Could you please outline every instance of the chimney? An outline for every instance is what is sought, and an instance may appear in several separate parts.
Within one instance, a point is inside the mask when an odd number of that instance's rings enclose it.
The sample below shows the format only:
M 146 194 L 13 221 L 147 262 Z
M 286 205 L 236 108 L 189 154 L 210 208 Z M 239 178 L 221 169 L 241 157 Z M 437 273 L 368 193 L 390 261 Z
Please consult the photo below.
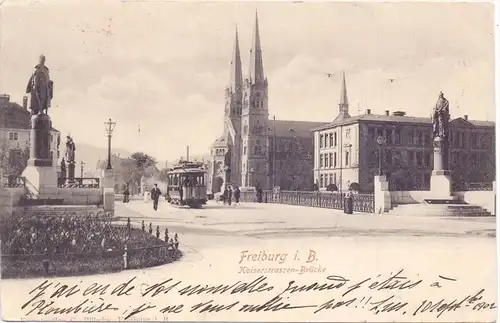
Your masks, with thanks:
M 370 115 L 371 113 L 371 109 L 366 109 L 366 113 L 364 114 Z
M 186 161 L 189 161 L 189 146 L 187 146 L 186 150 L 187 156 L 186 157 Z
M 467 120 L 468 120 L 468 115 L 464 115 L 464 119 Z
M 27 96 L 23 96 L 23 107 L 26 111 L 28 108 L 28 98 Z
M 390 111 L 388 110 L 386 110 L 385 113 L 386 116 L 389 116 L 390 115 Z

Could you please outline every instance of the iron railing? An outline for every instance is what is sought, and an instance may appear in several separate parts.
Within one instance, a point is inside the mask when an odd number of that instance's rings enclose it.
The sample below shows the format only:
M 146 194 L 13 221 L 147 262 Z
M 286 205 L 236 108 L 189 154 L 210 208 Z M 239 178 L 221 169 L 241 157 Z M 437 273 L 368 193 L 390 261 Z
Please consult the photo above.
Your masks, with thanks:
M 344 194 L 336 192 L 321 192 L 299 191 L 281 191 L 277 193 L 273 193 L 272 191 L 264 190 L 262 199 L 263 203 L 272 203 L 281 204 L 302 206 L 323 208 L 336 209 L 344 209 L 346 199 Z M 353 194 L 353 211 L 358 212 L 374 213 L 374 194 Z M 240 200 L 243 202 L 257 202 L 257 196 L 256 192 L 241 192 Z
M 26 186 L 26 181 L 24 177 L 15 175 L 4 175 L 3 178 L 4 187 L 9 188 L 21 188 Z
M 67 179 L 68 178 L 59 178 L 58 181 L 58 187 L 63 188 L 99 188 L 100 186 L 100 178 L 84 177 L 82 178 L 76 178 L 73 180 L 75 181 L 70 183 Z

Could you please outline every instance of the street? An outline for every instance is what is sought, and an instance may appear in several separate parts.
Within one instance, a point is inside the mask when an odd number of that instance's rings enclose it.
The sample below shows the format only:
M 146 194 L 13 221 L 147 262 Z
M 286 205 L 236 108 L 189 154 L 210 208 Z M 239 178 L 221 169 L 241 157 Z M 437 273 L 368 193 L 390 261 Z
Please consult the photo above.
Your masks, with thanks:
M 447 310 L 437 318 L 437 313 L 421 304 L 458 301 L 462 299 L 485 302 L 496 302 L 496 245 L 494 237 L 495 218 L 451 219 L 404 216 L 398 217 L 359 213 L 348 216 L 333 210 L 280 205 L 247 203 L 230 206 L 210 202 L 204 209 L 188 209 L 172 207 L 162 200 L 158 211 L 154 212 L 152 202 L 133 201 L 127 204 L 117 203 L 115 213 L 125 221 L 129 216 L 133 226 L 140 227 L 143 219 L 147 230 L 150 221 L 155 232 L 158 224 L 163 238 L 164 227 L 168 227 L 170 238 L 177 232 L 183 257 L 178 262 L 142 270 L 133 270 L 103 275 L 53 279 L 60 283 L 88 285 L 94 283 L 117 285 L 134 277 L 144 293 L 145 287 L 170 279 L 181 281 L 182 286 L 232 284 L 238 281 L 251 282 L 261 276 L 277 290 L 288 289 L 286 302 L 293 304 L 314 303 L 315 309 L 314 320 L 356 321 L 369 319 L 407 321 L 492 321 L 496 313 L 495 309 L 467 310 Z M 263 304 L 277 293 L 212 294 L 205 293 L 189 296 L 173 293 L 163 296 L 151 296 L 152 291 L 144 296 L 128 297 L 125 302 L 131 306 L 138 306 L 147 300 L 156 307 L 134 315 L 135 319 L 154 320 L 280 320 L 295 321 L 311 319 L 314 311 L 306 308 L 284 311 L 264 311 L 253 313 L 242 313 L 238 310 L 214 312 L 208 317 L 196 304 L 211 301 L 220 305 L 236 302 L 240 304 Z M 389 277 L 385 282 L 417 281 L 417 288 L 410 290 L 383 287 L 373 290 L 366 285 L 352 289 L 348 296 L 364 302 L 369 297 L 386 302 L 388 298 L 407 303 L 400 312 L 394 310 L 378 313 L 373 304 L 353 307 L 335 306 L 327 302 L 333 297 L 342 301 L 342 296 L 334 291 L 292 292 L 305 284 L 322 283 L 333 277 L 340 277 L 346 281 L 381 281 Z M 25 296 L 44 279 L 2 280 L 3 319 L 23 316 L 20 307 L 26 300 L 6 296 L 13 289 Z M 179 313 L 159 313 L 157 309 L 181 303 L 186 309 Z M 124 301 L 109 295 L 106 299 L 121 305 Z M 86 318 L 83 313 L 74 318 Z

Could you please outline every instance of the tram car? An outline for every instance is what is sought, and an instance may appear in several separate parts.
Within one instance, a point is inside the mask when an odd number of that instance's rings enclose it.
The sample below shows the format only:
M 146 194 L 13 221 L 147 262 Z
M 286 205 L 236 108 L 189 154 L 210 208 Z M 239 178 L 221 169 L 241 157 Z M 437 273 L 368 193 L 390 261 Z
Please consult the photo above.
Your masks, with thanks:
M 207 200 L 206 175 L 207 174 L 202 163 L 182 161 L 167 173 L 168 182 L 167 193 L 167 199 L 172 205 L 183 206 L 188 206 L 194 208 L 198 208 L 206 204 Z

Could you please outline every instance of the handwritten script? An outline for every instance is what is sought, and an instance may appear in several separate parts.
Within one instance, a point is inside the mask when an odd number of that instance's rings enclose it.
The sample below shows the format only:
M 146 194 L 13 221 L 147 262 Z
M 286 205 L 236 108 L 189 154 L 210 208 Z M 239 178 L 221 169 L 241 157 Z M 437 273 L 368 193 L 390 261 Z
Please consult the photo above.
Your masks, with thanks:
M 321 313 L 348 310 L 366 311 L 366 317 L 388 313 L 400 316 L 411 316 L 415 321 L 425 314 L 437 318 L 443 317 L 452 312 L 463 311 L 496 311 L 497 305 L 492 299 L 487 299 L 485 287 L 467 291 L 449 298 L 440 296 L 440 292 L 450 285 L 459 283 L 456 278 L 440 275 L 431 281 L 424 281 L 416 277 L 408 277 L 402 269 L 389 273 L 382 273 L 376 276 L 354 279 L 340 275 L 318 276 L 318 281 L 303 283 L 291 279 L 285 284 L 276 285 L 272 283 L 272 276 L 260 276 L 231 282 L 227 284 L 193 283 L 171 277 L 146 285 L 142 283 L 135 277 L 115 285 L 99 283 L 66 285 L 54 280 L 45 280 L 30 291 L 29 295 L 22 301 L 21 309 L 26 317 L 55 315 L 67 317 L 77 314 L 99 315 L 115 320 L 134 320 L 148 318 L 167 317 L 174 320 L 185 312 L 194 313 L 235 312 L 246 313 L 245 317 L 253 313 L 287 311 L 307 311 L 311 318 Z M 425 298 L 419 299 L 420 295 L 430 295 Z

